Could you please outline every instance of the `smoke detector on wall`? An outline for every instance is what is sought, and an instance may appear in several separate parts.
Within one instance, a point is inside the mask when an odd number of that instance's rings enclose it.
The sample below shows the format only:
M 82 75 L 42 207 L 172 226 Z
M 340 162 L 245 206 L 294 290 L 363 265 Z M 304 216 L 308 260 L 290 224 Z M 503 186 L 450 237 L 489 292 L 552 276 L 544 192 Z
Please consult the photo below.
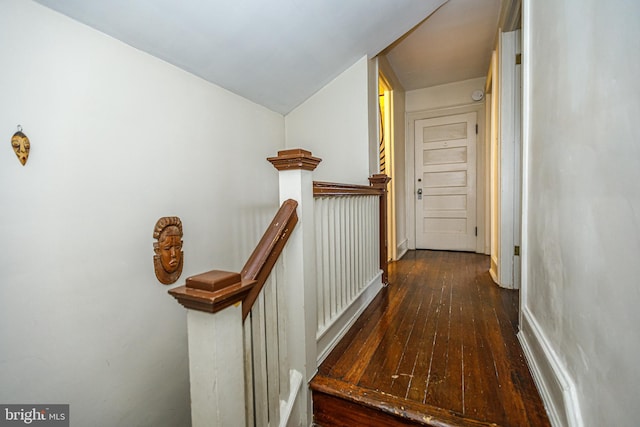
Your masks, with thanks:
M 484 92 L 481 90 L 476 90 L 471 94 L 471 98 L 475 101 L 479 101 L 483 99 L 484 97 Z

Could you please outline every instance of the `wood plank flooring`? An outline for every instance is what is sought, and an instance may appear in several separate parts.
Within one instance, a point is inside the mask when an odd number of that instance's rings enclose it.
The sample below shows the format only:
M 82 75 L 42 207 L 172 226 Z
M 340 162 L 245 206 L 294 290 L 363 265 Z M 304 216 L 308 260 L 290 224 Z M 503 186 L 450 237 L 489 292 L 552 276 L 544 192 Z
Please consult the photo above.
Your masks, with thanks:
M 409 251 L 403 259 L 390 265 L 390 285 L 379 294 L 321 366 L 311 385 L 314 395 L 314 421 L 321 426 L 379 426 L 399 425 L 536 427 L 550 425 L 516 337 L 518 314 L 518 292 L 502 289 L 495 285 L 488 274 L 489 257 L 480 254 L 434 251 Z

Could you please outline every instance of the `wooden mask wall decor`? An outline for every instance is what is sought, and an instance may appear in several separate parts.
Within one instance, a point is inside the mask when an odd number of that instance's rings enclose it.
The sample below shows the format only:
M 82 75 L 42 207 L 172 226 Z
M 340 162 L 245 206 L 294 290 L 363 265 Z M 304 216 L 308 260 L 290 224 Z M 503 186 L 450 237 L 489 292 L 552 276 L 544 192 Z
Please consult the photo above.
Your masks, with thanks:
M 154 268 L 157 279 L 162 283 L 166 285 L 176 282 L 181 274 L 183 266 L 183 254 L 182 247 L 183 243 L 182 239 L 183 233 L 182 224 L 180 218 L 175 217 L 162 217 L 156 223 L 154 230 L 153 237 L 158 240 L 153 245 L 155 254 L 154 257 Z
M 30 142 L 27 136 L 23 133 L 20 125 L 18 125 L 18 131 L 12 136 L 11 140 L 11 144 L 14 151 L 22 165 L 26 164 L 29 155 L 30 147 Z

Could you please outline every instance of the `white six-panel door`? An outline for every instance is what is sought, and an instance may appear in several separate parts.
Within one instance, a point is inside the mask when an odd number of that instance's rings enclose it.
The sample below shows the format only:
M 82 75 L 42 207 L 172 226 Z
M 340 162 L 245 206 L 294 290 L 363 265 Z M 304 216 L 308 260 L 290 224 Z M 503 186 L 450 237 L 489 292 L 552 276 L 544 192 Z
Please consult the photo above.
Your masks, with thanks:
M 476 112 L 436 118 L 415 120 L 415 147 L 416 229 L 416 249 L 426 249 L 476 251 L 476 127 L 477 121 Z

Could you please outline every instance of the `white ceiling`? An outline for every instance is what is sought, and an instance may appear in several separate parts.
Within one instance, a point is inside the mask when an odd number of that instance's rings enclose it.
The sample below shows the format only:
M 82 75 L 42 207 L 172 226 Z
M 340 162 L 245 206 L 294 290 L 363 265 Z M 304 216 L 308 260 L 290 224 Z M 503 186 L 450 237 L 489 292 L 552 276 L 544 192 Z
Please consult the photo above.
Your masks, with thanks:
M 40 3 L 266 107 L 285 115 L 365 55 L 374 57 L 414 27 L 414 31 L 387 51 L 392 66 L 406 90 L 481 76 L 486 73 L 497 22 L 500 0 L 369 0 L 122 0 L 35 0 Z M 424 20 L 441 6 L 440 10 Z
M 387 57 L 405 90 L 412 90 L 484 76 L 487 74 L 497 31 L 500 12 L 501 0 L 449 0 L 409 34 L 386 50 Z

